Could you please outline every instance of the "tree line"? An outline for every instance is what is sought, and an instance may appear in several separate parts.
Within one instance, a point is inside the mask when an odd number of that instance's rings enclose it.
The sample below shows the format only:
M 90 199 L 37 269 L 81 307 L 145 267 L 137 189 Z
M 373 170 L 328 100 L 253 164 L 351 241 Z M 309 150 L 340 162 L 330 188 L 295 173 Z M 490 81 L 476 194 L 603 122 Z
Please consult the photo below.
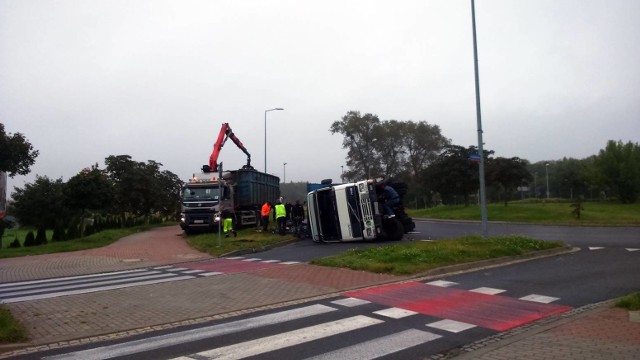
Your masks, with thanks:
M 333 134 L 341 134 L 343 138 L 342 147 L 347 150 L 346 169 L 343 174 L 343 181 L 352 181 L 380 176 L 409 184 L 409 192 L 405 198 L 408 206 L 425 207 L 441 204 L 468 204 L 475 198 L 479 188 L 479 156 L 477 146 L 457 146 L 444 136 L 438 126 L 422 121 L 381 120 L 375 115 L 368 113 L 363 115 L 357 111 L 350 111 L 340 120 L 333 122 L 329 130 Z M 494 157 L 494 151 L 485 149 L 482 155 L 485 162 L 485 176 L 488 200 L 494 202 L 505 202 L 518 198 L 543 198 L 547 197 L 597 199 L 615 199 L 623 203 L 634 203 L 640 195 L 640 147 L 637 143 L 609 140 L 599 154 L 583 159 L 564 158 L 559 160 L 532 163 L 518 157 Z
M 83 237 L 85 230 L 93 231 L 104 228 L 131 226 L 147 223 L 160 222 L 168 219 L 175 220 L 180 209 L 180 190 L 183 183 L 178 176 L 167 170 L 161 170 L 162 164 L 152 160 L 145 162 L 134 161 L 129 155 L 112 155 L 105 159 L 106 168 L 102 169 L 96 164 L 82 170 L 65 182 L 61 179 L 51 179 L 46 176 L 37 176 L 34 182 L 26 184 L 23 188 L 16 188 L 12 195 L 13 200 L 7 211 L 20 220 L 21 225 L 33 226 L 39 229 L 56 229 L 64 234 L 64 239 L 69 239 L 71 234 L 77 237 Z

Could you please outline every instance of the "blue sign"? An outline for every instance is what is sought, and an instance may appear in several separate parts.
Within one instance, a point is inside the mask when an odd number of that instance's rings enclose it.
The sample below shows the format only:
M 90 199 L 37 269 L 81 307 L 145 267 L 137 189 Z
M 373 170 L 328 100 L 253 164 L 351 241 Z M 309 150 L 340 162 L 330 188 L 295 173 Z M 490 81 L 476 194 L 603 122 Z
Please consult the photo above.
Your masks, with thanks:
M 471 154 L 468 159 L 472 162 L 478 162 L 478 164 L 481 160 L 480 155 L 478 154 Z

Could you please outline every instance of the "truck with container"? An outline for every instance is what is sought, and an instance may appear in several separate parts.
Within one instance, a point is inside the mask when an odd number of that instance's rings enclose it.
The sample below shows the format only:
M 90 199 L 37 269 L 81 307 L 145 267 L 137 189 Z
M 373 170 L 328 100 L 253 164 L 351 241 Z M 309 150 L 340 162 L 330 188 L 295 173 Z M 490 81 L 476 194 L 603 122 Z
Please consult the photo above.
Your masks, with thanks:
M 231 216 L 235 227 L 257 225 L 260 218 L 259 209 L 266 202 L 273 202 L 280 197 L 279 178 L 273 175 L 257 171 L 251 165 L 251 156 L 240 140 L 236 137 L 228 123 L 223 123 L 207 165 L 203 165 L 201 173 L 193 175 L 182 188 L 181 201 L 181 215 L 180 226 L 188 234 L 203 231 L 217 230 L 219 222 L 225 212 Z M 220 151 L 229 138 L 247 155 L 247 163 L 240 170 L 223 171 L 222 164 L 217 162 Z
M 380 178 L 374 178 L 351 183 L 337 184 L 332 184 L 330 179 L 324 180 L 319 184 L 312 184 L 308 185 L 309 192 L 307 198 L 308 215 L 310 235 L 314 242 L 345 242 L 354 241 L 401 240 L 404 234 L 414 230 L 415 224 L 404 210 L 402 199 L 407 189 L 406 183 L 393 183 Z M 400 201 L 393 209 L 394 217 L 383 216 L 383 186 L 392 186 L 400 196 Z

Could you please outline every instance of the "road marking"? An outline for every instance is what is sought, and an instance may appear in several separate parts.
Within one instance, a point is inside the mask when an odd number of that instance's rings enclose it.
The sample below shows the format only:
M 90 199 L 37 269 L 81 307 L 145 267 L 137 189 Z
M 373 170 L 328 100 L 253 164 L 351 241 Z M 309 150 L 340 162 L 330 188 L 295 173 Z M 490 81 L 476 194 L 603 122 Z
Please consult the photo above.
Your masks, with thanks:
M 181 280 L 192 279 L 195 277 L 186 275 L 184 276 L 174 276 L 174 277 L 131 283 L 114 285 L 73 290 L 66 291 L 32 295 L 6 299 L 0 299 L 0 303 L 11 303 L 49 298 L 61 296 L 73 295 L 97 292 L 102 291 L 126 288 L 135 286 L 148 285 Z
M 470 290 L 472 292 L 481 293 L 490 295 L 494 295 L 505 292 L 507 290 L 493 288 L 487 287 L 481 287 L 479 288 L 478 288 Z
M 29 285 L 42 284 L 46 284 L 45 286 L 52 283 L 69 281 L 74 280 L 91 279 L 97 277 L 104 277 L 109 276 L 113 278 L 117 277 L 118 275 L 122 275 L 126 276 L 130 274 L 148 271 L 145 269 L 137 269 L 135 270 L 131 270 L 115 272 L 84 275 L 78 276 L 65 277 L 49 279 L 18 282 L 14 282 L 10 283 L 0 284 L 0 289 L 2 288 Z
M 418 314 L 417 312 L 412 311 L 404 309 L 393 307 L 392 308 L 382 309 L 384 310 L 375 311 L 374 313 L 382 316 L 389 317 L 394 319 L 398 319 Z
M 627 251 L 632 252 L 636 251 L 640 251 L 640 248 L 626 248 Z
M 418 282 L 405 282 L 346 292 L 341 295 L 356 298 L 391 307 L 396 307 L 443 319 L 448 319 L 466 323 L 498 331 L 504 331 L 519 326 L 550 316 L 571 310 L 571 307 L 523 300 L 500 295 L 490 295 L 452 288 L 435 286 Z M 558 298 L 545 297 L 547 301 Z
M 293 346 L 336 335 L 382 323 L 384 321 L 361 315 L 316 325 L 253 340 L 235 344 L 201 352 L 176 359 L 211 359 L 222 360 L 227 359 L 232 360 L 245 358 Z
M 435 286 L 444 287 L 448 287 L 456 285 L 458 285 L 458 283 L 442 280 L 435 280 L 437 281 L 428 282 L 427 284 Z
M 304 360 L 315 360 L 344 359 L 354 358 L 361 359 L 373 359 L 395 353 L 405 349 L 425 343 L 442 337 L 442 336 L 425 331 L 410 329 L 397 333 L 343 348 L 313 357 Z
M 246 319 L 178 332 L 129 342 L 73 352 L 45 358 L 46 359 L 68 359 L 87 360 L 111 358 L 130 355 L 146 351 L 159 349 L 208 338 L 240 332 L 248 330 L 314 316 L 336 311 L 337 309 L 324 305 L 317 304 Z
M 603 247 L 588 247 L 588 249 L 593 251 L 594 250 L 600 250 L 605 248 Z
M 337 301 L 333 301 L 330 303 L 347 307 L 354 307 L 359 306 L 365 304 L 369 304 L 370 302 L 365 300 L 354 298 L 344 298 L 346 299 L 335 300 Z
M 458 333 L 468 329 L 476 327 L 476 325 L 466 323 L 458 321 L 446 319 L 428 324 L 425 325 L 427 326 L 438 329 L 454 333 Z
M 522 300 L 535 302 L 547 304 L 559 300 L 559 298 L 555 297 L 546 296 L 534 294 L 532 294 L 527 296 L 519 298 Z

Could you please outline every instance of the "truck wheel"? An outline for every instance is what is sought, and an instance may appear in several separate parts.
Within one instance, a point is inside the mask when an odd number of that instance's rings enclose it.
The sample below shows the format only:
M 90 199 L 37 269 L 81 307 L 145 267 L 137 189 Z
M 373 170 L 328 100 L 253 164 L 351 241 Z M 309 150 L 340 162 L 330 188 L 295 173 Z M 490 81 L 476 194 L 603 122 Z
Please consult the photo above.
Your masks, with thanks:
M 401 240 L 404 233 L 404 228 L 401 222 L 394 218 L 389 219 L 384 219 L 382 225 L 384 233 L 385 232 L 387 240 L 397 241 Z

